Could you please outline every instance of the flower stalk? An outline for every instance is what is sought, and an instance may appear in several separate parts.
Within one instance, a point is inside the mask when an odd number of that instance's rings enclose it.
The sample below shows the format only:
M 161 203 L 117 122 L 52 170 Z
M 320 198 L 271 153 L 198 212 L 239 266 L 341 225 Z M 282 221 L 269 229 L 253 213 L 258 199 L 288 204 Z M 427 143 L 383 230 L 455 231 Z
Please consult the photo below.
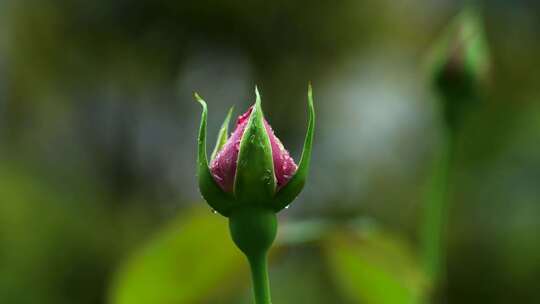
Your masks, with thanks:
M 277 221 L 275 213 L 271 210 L 256 207 L 254 208 L 248 208 L 235 211 L 229 218 L 229 227 L 232 238 L 237 247 L 246 255 L 251 269 L 254 295 L 257 304 L 270 304 L 271 302 L 269 278 L 267 264 L 267 260 L 268 252 L 275 238 L 277 231 Z
M 455 162 L 455 149 L 457 138 L 463 123 L 473 108 L 483 102 L 483 94 L 487 84 L 490 70 L 490 59 L 480 13 L 477 7 L 470 4 L 455 18 L 446 31 L 435 45 L 429 58 L 429 65 L 432 83 L 440 101 L 442 115 L 444 122 L 444 136 L 443 142 L 437 151 L 426 193 L 421 240 L 422 240 L 424 269 L 433 285 L 436 296 L 444 292 L 446 272 L 446 259 L 445 255 L 446 247 L 446 228 L 448 224 L 448 213 L 450 198 L 452 190 L 452 173 Z
M 278 227 L 276 214 L 290 204 L 302 190 L 308 173 L 312 147 L 315 116 L 312 97 L 311 84 L 308 90 L 308 125 L 304 147 L 299 165 L 297 166 L 264 117 L 261 106 L 261 98 L 256 88 L 256 103 L 237 119 L 236 128 L 228 137 L 228 125 L 232 110 L 230 110 L 220 130 L 215 148 L 209 164 L 206 154 L 206 131 L 207 109 L 206 103 L 198 94 L 194 95 L 203 108 L 199 133 L 197 167 L 200 191 L 203 197 L 213 210 L 229 219 L 229 229 L 233 242 L 245 254 L 251 269 L 254 295 L 256 304 L 271 304 L 271 296 L 267 262 L 268 252 L 276 236 Z

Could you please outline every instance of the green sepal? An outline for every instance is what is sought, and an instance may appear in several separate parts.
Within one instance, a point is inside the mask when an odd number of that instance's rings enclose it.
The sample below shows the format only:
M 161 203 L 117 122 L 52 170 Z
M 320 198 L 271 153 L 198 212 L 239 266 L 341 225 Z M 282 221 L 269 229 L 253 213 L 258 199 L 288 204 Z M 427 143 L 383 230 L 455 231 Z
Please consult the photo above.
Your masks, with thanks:
M 270 140 L 264 124 L 264 118 L 261 106 L 261 100 L 257 87 L 256 90 L 256 101 L 254 105 L 245 130 L 241 140 L 234 186 L 234 194 L 238 202 L 245 204 L 259 204 L 264 205 L 269 204 L 275 192 L 276 186 L 276 182 L 273 164 L 272 152 Z
M 308 90 L 308 125 L 301 159 L 297 170 L 294 175 L 285 186 L 278 191 L 274 199 L 273 206 L 275 212 L 278 212 L 289 205 L 299 194 L 303 188 L 309 171 L 309 167 L 311 159 L 311 155 L 314 131 L 315 123 L 315 112 L 313 102 L 312 86 L 309 83 Z
M 231 117 L 234 109 L 234 106 L 229 109 L 229 110 L 225 119 L 219 131 L 215 147 L 211 155 L 210 160 L 212 161 L 226 143 L 228 138 L 228 128 L 230 120 Z
M 210 171 L 208 164 L 206 146 L 207 111 L 207 106 L 205 101 L 196 93 L 194 95 L 196 100 L 201 104 L 202 108 L 201 120 L 198 138 L 197 174 L 198 178 L 200 192 L 212 209 L 225 216 L 229 216 L 233 203 L 233 198 L 228 194 L 223 191 L 215 181 Z

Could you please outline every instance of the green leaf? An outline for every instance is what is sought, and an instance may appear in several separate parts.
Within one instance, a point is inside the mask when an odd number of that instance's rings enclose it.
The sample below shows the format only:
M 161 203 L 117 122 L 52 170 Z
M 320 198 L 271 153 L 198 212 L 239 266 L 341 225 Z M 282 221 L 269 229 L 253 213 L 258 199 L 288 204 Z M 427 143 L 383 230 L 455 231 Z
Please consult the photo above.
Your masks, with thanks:
M 345 297 L 349 299 L 351 303 L 382 304 L 408 304 L 421 303 L 428 287 L 424 278 L 417 260 L 410 252 L 405 243 L 378 232 L 370 233 L 360 236 L 348 234 L 343 231 L 337 231 L 328 237 L 323 246 L 331 271 L 336 282 Z
M 264 124 L 264 118 L 261 106 L 261 100 L 257 87 L 256 90 L 256 101 L 240 143 L 240 148 L 234 187 L 234 194 L 238 201 L 249 204 L 267 204 L 275 194 L 276 184 L 273 162 L 271 145 L 269 137 Z
M 213 160 L 218 153 L 220 151 L 227 141 L 228 137 L 228 125 L 234 109 L 234 106 L 229 109 L 229 110 L 227 115 L 219 131 L 215 147 L 211 155 L 211 160 Z
M 227 220 L 201 208 L 197 208 L 183 215 L 175 220 L 152 240 L 127 260 L 119 269 L 114 279 L 110 295 L 110 304 L 182 304 L 226 302 L 222 300 L 248 285 L 249 280 L 245 261 L 240 251 L 235 248 L 228 235 Z
M 315 112 L 313 102 L 312 86 L 309 83 L 308 92 L 308 125 L 301 159 L 297 170 L 295 174 L 287 184 L 276 194 L 274 206 L 274 210 L 277 212 L 289 205 L 299 194 L 303 189 L 309 170 L 314 132 L 315 122 Z
M 229 212 L 233 205 L 232 197 L 223 191 L 217 184 L 211 174 L 208 164 L 206 148 L 206 137 L 207 115 L 207 106 L 205 101 L 196 93 L 194 95 L 196 100 L 200 103 L 202 107 L 201 122 L 199 131 L 198 142 L 197 173 L 199 184 L 199 188 L 202 195 L 209 205 L 215 210 L 224 216 L 228 216 Z

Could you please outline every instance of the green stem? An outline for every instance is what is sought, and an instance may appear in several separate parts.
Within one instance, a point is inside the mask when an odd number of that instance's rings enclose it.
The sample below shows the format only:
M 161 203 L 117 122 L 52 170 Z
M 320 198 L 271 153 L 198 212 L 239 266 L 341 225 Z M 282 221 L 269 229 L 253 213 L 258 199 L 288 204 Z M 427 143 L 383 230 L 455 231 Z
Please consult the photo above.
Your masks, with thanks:
M 256 304 L 271 304 L 270 291 L 267 263 L 267 253 L 275 238 L 277 230 L 277 221 L 275 213 L 271 210 L 258 206 L 243 206 L 232 211 L 229 220 L 229 226 L 231 235 L 234 242 L 237 246 L 246 256 L 249 262 L 251 270 L 253 283 L 253 287 Z
M 262 254 L 260 255 L 248 257 L 249 262 L 251 269 L 252 278 L 253 284 L 253 288 L 255 299 L 255 304 L 271 304 L 270 287 L 268 274 L 267 259 L 267 254 Z
M 441 286 L 444 281 L 445 273 L 445 243 L 446 229 L 448 217 L 448 186 L 450 179 L 450 174 L 453 150 L 452 145 L 453 140 L 451 135 L 442 146 L 435 161 L 432 174 L 428 185 L 423 220 L 422 234 L 423 250 L 423 259 L 424 267 L 428 277 L 436 288 Z

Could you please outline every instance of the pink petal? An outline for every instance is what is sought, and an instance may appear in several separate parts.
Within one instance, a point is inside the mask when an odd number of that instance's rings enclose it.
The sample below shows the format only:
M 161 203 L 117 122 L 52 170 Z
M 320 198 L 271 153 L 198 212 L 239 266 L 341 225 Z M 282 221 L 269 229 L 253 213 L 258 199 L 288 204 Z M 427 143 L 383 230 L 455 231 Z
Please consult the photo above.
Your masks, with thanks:
M 274 132 L 269 124 L 265 119 L 265 127 L 269 136 L 270 141 L 272 149 L 273 162 L 274 166 L 274 170 L 277 182 L 277 190 L 281 189 L 291 178 L 297 170 L 297 166 L 294 161 L 277 136 L 275 136 Z
M 222 148 L 211 162 L 210 166 L 210 170 L 215 180 L 222 189 L 226 192 L 232 193 L 233 191 L 234 180 L 236 172 L 238 155 L 239 154 L 240 142 L 248 122 L 249 117 L 252 111 L 252 106 L 246 112 L 238 117 L 235 129 Z
M 210 167 L 211 172 L 218 185 L 226 192 L 233 193 L 234 182 L 241 139 L 246 127 L 253 108 L 251 106 L 247 111 L 238 118 L 235 129 L 225 144 L 215 157 L 211 162 Z M 287 183 L 297 170 L 297 166 L 292 158 L 279 139 L 275 135 L 271 127 L 265 119 L 264 123 L 271 143 L 274 168 L 278 190 Z

